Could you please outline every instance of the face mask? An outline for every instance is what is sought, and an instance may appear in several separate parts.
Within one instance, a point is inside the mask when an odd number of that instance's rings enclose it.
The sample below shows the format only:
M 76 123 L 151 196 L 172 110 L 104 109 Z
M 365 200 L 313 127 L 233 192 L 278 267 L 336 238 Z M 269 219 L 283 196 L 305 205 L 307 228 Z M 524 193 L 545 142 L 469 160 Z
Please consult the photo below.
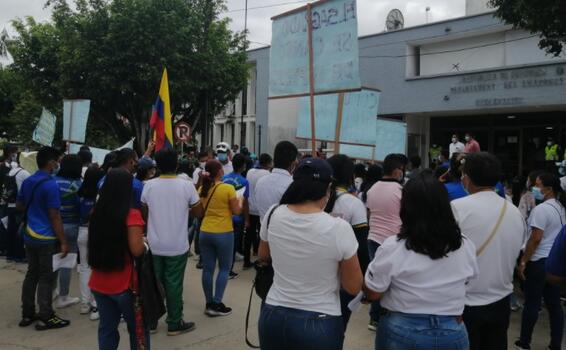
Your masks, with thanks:
M 51 174 L 53 175 L 57 175 L 60 169 L 60 164 L 58 163 L 56 163 L 56 167 L 53 169 Z
M 226 162 L 228 160 L 228 156 L 227 153 L 218 153 L 217 158 L 220 162 Z
M 470 141 L 471 137 L 467 136 L 465 138 L 466 141 Z
M 456 138 L 452 138 L 452 143 L 456 143 L 457 141 L 457 139 Z
M 566 168 L 564 167 L 559 167 L 558 171 L 560 175 L 564 176 L 565 174 L 566 176 Z
M 540 188 L 538 187 L 533 187 L 532 190 L 532 192 L 534 196 L 535 200 L 541 201 L 544 200 L 544 196 Z
M 199 167 L 202 169 L 204 169 L 206 164 L 206 162 L 199 162 Z

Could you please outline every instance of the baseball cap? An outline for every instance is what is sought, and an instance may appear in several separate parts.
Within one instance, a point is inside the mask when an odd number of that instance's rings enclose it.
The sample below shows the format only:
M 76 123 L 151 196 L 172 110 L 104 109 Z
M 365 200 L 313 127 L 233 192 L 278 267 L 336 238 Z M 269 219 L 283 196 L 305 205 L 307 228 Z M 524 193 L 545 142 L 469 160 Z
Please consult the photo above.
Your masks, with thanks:
M 224 142 L 219 142 L 216 147 L 216 152 L 221 152 L 228 153 L 230 149 L 230 145 L 228 143 Z
M 140 158 L 138 162 L 138 169 L 149 169 L 154 168 L 156 167 L 156 163 L 152 158 L 145 156 L 141 158 Z
M 331 182 L 333 179 L 333 171 L 331 167 L 327 161 L 319 158 L 306 158 L 301 161 L 298 166 L 294 173 L 293 178 L 294 180 L 305 179 L 310 179 L 316 181 L 327 182 Z

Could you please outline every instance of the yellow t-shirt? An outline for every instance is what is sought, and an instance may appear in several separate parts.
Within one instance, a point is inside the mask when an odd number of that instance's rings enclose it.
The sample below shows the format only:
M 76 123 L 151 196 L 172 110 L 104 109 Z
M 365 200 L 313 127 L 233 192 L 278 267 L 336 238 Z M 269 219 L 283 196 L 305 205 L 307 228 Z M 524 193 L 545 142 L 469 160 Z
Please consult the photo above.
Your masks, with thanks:
M 220 183 L 212 187 L 208 192 L 208 196 L 201 199 L 204 208 L 208 206 L 201 225 L 201 231 L 209 233 L 225 233 L 233 231 L 232 214 L 229 202 L 231 199 L 236 198 L 236 193 L 235 188 L 231 185 Z M 199 193 L 203 189 L 199 188 Z M 210 199 L 210 205 L 208 203 Z

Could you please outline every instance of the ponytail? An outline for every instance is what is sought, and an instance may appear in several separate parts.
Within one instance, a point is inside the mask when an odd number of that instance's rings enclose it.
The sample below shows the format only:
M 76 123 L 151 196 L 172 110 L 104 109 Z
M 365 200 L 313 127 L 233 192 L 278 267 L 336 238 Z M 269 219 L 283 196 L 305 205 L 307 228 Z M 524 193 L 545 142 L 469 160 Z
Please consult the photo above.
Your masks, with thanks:
M 200 193 L 200 197 L 204 198 L 208 197 L 210 189 L 214 186 L 215 180 L 220 172 L 223 168 L 221 163 L 216 160 L 209 160 L 206 164 L 204 170 L 200 174 L 199 178 L 199 182 L 202 182 L 202 185 Z
M 326 206 L 324 210 L 326 213 L 330 213 L 333 211 L 337 198 L 337 185 L 336 181 L 333 181 L 330 188 L 330 196 Z

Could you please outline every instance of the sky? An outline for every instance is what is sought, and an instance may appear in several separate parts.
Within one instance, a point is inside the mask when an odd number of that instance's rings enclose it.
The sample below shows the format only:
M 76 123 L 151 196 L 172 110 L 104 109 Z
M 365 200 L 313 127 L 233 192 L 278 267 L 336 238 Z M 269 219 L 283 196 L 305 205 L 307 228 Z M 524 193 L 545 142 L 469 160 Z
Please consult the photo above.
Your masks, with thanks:
M 423 24 L 427 21 L 426 8 L 429 7 L 428 21 L 432 22 L 465 15 L 465 0 L 358 0 L 358 12 L 359 36 L 381 32 L 385 29 L 385 22 L 388 12 L 395 8 L 401 10 L 405 19 L 405 27 Z M 247 19 L 251 48 L 268 45 L 271 40 L 271 17 L 278 14 L 303 5 L 310 1 L 302 0 L 248 0 L 248 15 Z M 10 25 L 10 20 L 19 17 L 33 16 L 37 21 L 49 20 L 50 10 L 44 8 L 45 0 L 0 0 L 0 32 L 5 28 L 11 34 L 13 30 Z M 227 0 L 228 12 L 221 14 L 225 17 L 230 17 L 232 21 L 231 26 L 232 30 L 239 31 L 244 29 L 244 10 L 246 0 Z

